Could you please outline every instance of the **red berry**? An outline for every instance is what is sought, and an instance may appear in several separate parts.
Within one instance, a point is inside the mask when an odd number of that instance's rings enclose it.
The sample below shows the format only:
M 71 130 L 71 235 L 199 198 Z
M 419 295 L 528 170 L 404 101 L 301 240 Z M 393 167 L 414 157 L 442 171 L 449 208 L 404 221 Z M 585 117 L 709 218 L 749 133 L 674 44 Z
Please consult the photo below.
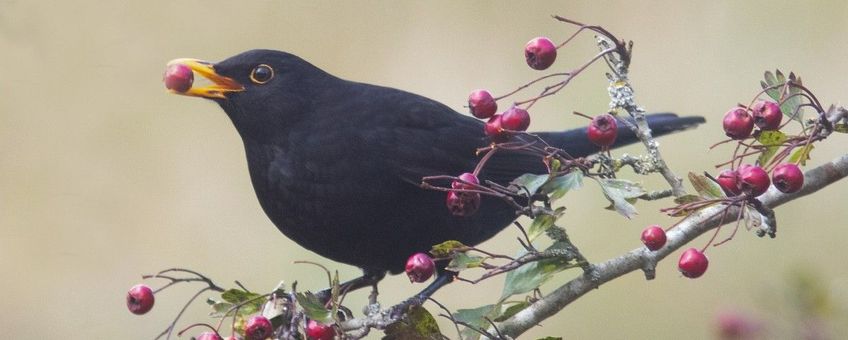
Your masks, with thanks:
M 488 90 L 478 89 L 471 93 L 468 99 L 468 103 L 471 114 L 480 119 L 485 119 L 489 118 L 497 112 L 497 104 L 492 95 Z
M 796 164 L 790 163 L 779 164 L 773 171 L 772 178 L 775 187 L 782 192 L 787 193 L 793 193 L 798 191 L 802 188 L 804 181 L 804 174 Z
M 663 247 L 667 241 L 667 237 L 665 232 L 660 226 L 654 225 L 643 230 L 641 235 L 641 239 L 643 243 L 649 250 L 654 251 L 659 249 Z
M 462 217 L 473 215 L 479 208 L 481 203 L 481 196 L 479 193 L 459 192 L 451 191 L 447 193 L 446 204 L 452 215 Z
M 464 173 L 460 175 L 459 174 L 458 178 L 468 183 L 475 184 L 479 184 L 479 179 L 474 174 L 470 173 Z M 474 187 L 460 181 L 453 181 L 450 186 L 454 189 L 463 189 L 467 190 L 474 189 Z
M 310 320 L 307 324 L 306 330 L 306 334 L 309 339 L 316 340 L 333 340 L 335 335 L 335 329 L 330 325 L 326 325 L 318 322 L 314 320 Z
M 683 275 L 689 278 L 697 278 L 703 275 L 707 269 L 709 261 L 707 257 L 700 251 L 694 248 L 688 248 L 681 256 L 678 263 L 678 268 Z
M 216 333 L 211 331 L 207 331 L 202 333 L 198 336 L 193 339 L 200 340 L 224 340 Z
M 130 312 L 139 315 L 144 314 L 151 310 L 155 301 L 154 294 L 150 287 L 144 284 L 137 284 L 130 289 L 127 294 L 126 299 L 127 306 Z
M 587 130 L 587 136 L 590 141 L 595 144 L 602 147 L 608 147 L 614 144 L 617 134 L 617 121 L 611 114 L 603 114 L 593 118 Z
M 739 140 L 747 138 L 750 136 L 754 126 L 754 120 L 747 110 L 738 106 L 727 111 L 723 119 L 723 127 L 727 136 L 733 139 Z
M 552 41 L 545 37 L 538 37 L 529 41 L 525 46 L 525 56 L 527 64 L 532 68 L 538 70 L 542 70 L 546 69 L 552 65 L 556 59 L 557 53 L 556 47 Z
M 178 92 L 187 92 L 192 86 L 194 78 L 192 70 L 188 66 L 181 64 L 170 64 L 167 68 L 163 78 L 166 88 Z
M 416 253 L 409 257 L 406 264 L 405 271 L 411 282 L 423 282 L 429 279 L 435 273 L 435 262 L 427 254 L 421 253 Z
M 526 131 L 530 124 L 530 117 L 529 113 L 525 110 L 514 106 L 502 114 L 502 119 L 501 123 L 503 128 L 508 130 L 519 131 Z
M 728 196 L 735 196 L 740 195 L 741 191 L 739 179 L 739 175 L 737 171 L 730 169 L 725 169 L 718 175 L 717 181 L 722 188 Z
M 495 114 L 487 122 L 484 127 L 484 131 L 487 136 L 489 136 L 492 141 L 498 143 L 504 142 L 509 140 L 510 136 L 509 132 L 505 131 L 502 127 L 502 114 Z
M 727 340 L 736 339 L 740 340 L 745 339 L 758 339 L 762 337 L 758 336 L 762 328 L 762 322 L 750 316 L 734 311 L 726 311 L 718 315 L 716 321 L 718 339 L 723 339 Z
M 757 101 L 751 109 L 755 125 L 762 130 L 778 130 L 780 126 L 783 114 L 780 108 L 776 103 L 768 101 Z
M 273 335 L 273 330 L 271 322 L 263 316 L 259 315 L 255 315 L 250 318 L 246 323 L 244 332 L 246 340 L 263 340 Z
M 758 196 L 766 192 L 771 183 L 768 175 L 760 166 L 744 165 L 739 167 L 738 171 L 739 175 L 739 185 L 742 191 L 754 197 Z

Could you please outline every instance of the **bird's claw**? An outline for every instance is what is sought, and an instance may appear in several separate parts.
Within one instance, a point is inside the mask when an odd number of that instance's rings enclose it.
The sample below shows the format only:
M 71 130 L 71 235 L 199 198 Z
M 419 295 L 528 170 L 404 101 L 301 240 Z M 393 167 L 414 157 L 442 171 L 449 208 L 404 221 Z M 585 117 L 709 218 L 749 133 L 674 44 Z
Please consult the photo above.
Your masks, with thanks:
M 389 317 L 393 320 L 398 320 L 408 313 L 409 309 L 415 306 L 419 306 L 423 304 L 423 298 L 419 296 L 414 296 L 394 306 L 389 309 Z

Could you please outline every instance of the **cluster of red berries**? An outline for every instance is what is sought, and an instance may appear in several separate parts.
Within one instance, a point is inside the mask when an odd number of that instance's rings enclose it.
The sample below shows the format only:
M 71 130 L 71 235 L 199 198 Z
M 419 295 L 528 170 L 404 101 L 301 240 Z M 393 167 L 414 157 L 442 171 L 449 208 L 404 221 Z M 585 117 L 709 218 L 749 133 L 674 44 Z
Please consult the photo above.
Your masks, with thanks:
M 796 164 L 790 163 L 784 163 L 775 167 L 772 171 L 772 177 L 770 178 L 764 169 L 758 166 L 746 164 L 741 166 L 737 169 L 727 169 L 722 171 L 716 180 L 725 192 L 730 196 L 736 196 L 743 193 L 753 197 L 758 196 L 766 192 L 769 186 L 773 183 L 778 190 L 785 193 L 793 193 L 798 191 L 802 188 L 804 181 L 804 176 L 802 171 Z
M 473 214 L 479 209 L 481 202 L 481 197 L 480 193 L 461 191 L 449 191 L 446 200 L 446 205 L 450 212 L 455 216 L 469 216 Z M 456 180 L 451 183 L 452 189 L 465 190 L 473 190 L 475 185 L 479 185 L 479 180 L 476 175 L 469 173 L 464 173 L 457 177 L 461 180 Z
M 127 294 L 126 299 L 127 306 L 130 312 L 139 315 L 145 314 L 151 310 L 155 301 L 153 290 L 148 286 L 144 284 L 137 284 L 130 289 Z M 273 326 L 269 319 L 260 315 L 254 315 L 247 320 L 244 327 L 244 340 L 263 340 L 273 336 Z M 311 320 L 307 324 L 305 331 L 308 338 L 315 340 L 330 340 L 334 339 L 335 333 L 335 329 L 331 326 Z M 206 331 L 193 338 L 200 340 L 236 340 L 236 336 L 231 336 L 224 339 L 216 331 Z M 430 258 L 430 276 L 435 268 L 433 262 Z M 419 272 L 423 275 L 423 271 L 418 269 Z M 406 269 L 409 271 L 409 264 Z
M 804 180 L 803 173 L 796 164 L 785 163 L 777 166 L 772 170 L 772 176 L 770 180 L 767 172 L 759 166 L 751 165 L 743 165 L 736 169 L 727 169 L 721 172 L 717 180 L 725 192 L 729 195 L 734 196 L 744 193 L 750 196 L 755 197 L 764 193 L 772 182 L 779 191 L 786 193 L 794 193 L 802 188 Z M 750 108 L 736 107 L 729 110 L 723 118 L 723 127 L 727 136 L 735 140 L 743 140 L 757 134 L 754 130 L 755 125 L 760 131 L 775 131 L 780 129 L 783 113 L 777 103 L 762 100 L 757 102 Z
M 502 113 L 496 113 L 497 109 L 497 104 L 490 91 L 479 89 L 472 92 L 468 99 L 468 103 L 471 113 L 476 117 L 482 119 L 488 119 L 484 127 L 484 132 L 493 142 L 506 142 L 511 136 L 510 131 L 526 131 L 530 124 L 530 116 L 528 111 L 516 106 L 514 106 Z
M 742 165 L 735 169 L 724 169 L 715 180 L 728 196 L 744 195 L 750 199 L 764 194 L 772 183 L 780 191 L 786 193 L 793 193 L 798 191 L 802 188 L 804 181 L 804 175 L 800 168 L 795 163 L 782 163 L 771 169 L 771 179 L 768 172 L 760 166 L 748 164 Z M 776 131 L 780 129 L 783 115 L 779 105 L 773 102 L 761 100 L 749 108 L 741 107 L 734 107 L 725 113 L 722 123 L 726 135 L 732 139 L 741 141 L 758 135 L 763 131 Z M 707 269 L 709 262 L 703 251 L 695 248 L 690 248 L 683 252 L 678 262 L 678 268 L 683 275 L 690 278 L 697 278 L 704 274 Z M 664 245 L 666 238 L 664 231 L 654 225 L 644 230 L 642 236 L 643 243 L 651 250 L 658 250 Z M 755 127 L 760 130 L 754 132 Z
M 678 269 L 685 277 L 692 278 L 698 278 L 704 274 L 708 266 L 709 261 L 703 252 L 694 248 L 690 248 L 683 252 L 678 262 Z M 652 225 L 642 231 L 641 238 L 642 242 L 649 250 L 654 251 L 661 249 L 665 245 L 667 238 L 665 231 L 660 226 Z
M 483 130 L 491 140 L 497 143 L 509 141 L 511 131 L 526 131 L 530 124 L 530 116 L 527 110 L 514 106 L 502 113 L 496 113 L 498 108 L 496 100 L 488 90 L 479 89 L 472 92 L 468 99 L 468 105 L 472 114 L 477 118 L 487 120 Z M 543 37 L 537 37 L 528 42 L 525 46 L 525 58 L 528 65 L 532 68 L 538 70 L 544 70 L 551 66 L 556 59 L 557 51 L 556 47 L 550 39 Z
M 735 107 L 726 112 L 723 121 L 723 127 L 727 136 L 736 140 L 742 140 L 750 137 L 755 126 L 764 131 L 774 131 L 780 129 L 783 114 L 780 108 L 776 103 L 768 101 L 758 101 L 749 109 L 741 107 Z

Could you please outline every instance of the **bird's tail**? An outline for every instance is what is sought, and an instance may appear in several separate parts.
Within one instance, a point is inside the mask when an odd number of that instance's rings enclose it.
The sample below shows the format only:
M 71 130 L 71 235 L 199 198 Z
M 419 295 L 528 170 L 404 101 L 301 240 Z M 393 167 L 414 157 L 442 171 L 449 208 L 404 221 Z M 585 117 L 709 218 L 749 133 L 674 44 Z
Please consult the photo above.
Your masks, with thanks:
M 583 157 L 597 152 L 601 149 L 589 141 L 587 137 L 587 128 L 583 127 L 562 132 L 546 132 L 538 133 L 539 136 L 548 143 L 553 146 L 559 147 L 575 157 Z M 660 136 L 683 130 L 693 128 L 705 122 L 705 118 L 698 116 L 680 117 L 672 113 L 656 113 L 647 115 L 647 120 L 653 136 Z M 634 143 L 639 140 L 626 124 L 619 122 L 617 138 L 612 148 L 615 148 Z M 633 118 L 624 118 L 631 121 Z

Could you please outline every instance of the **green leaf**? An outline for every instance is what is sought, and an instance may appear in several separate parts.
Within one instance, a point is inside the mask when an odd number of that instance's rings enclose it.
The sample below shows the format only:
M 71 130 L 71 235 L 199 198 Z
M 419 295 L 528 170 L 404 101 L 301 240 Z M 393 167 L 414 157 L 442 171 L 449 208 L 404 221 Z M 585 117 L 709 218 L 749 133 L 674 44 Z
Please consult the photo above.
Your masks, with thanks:
M 675 198 L 674 201 L 677 204 L 684 204 L 696 202 L 701 201 L 704 199 L 700 196 L 692 194 L 688 194 L 683 196 Z
M 544 212 L 537 215 L 532 222 L 528 230 L 528 237 L 531 241 L 536 239 L 540 235 L 545 233 L 550 228 L 555 225 L 556 220 L 562 216 L 566 209 L 565 207 L 560 207 L 552 211 L 548 209 L 545 209 Z
M 561 163 L 558 159 L 554 158 L 552 158 L 550 162 L 549 168 L 551 173 L 554 173 L 559 171 L 561 167 Z
M 557 218 L 558 217 L 548 214 L 540 214 L 533 220 L 528 230 L 528 237 L 531 241 L 543 233 L 552 226 L 553 226 Z
M 337 315 L 339 299 L 341 295 L 340 288 L 341 290 L 338 272 L 339 271 L 335 271 L 335 273 L 331 281 L 331 309 L 330 311 L 331 315 Z
M 479 267 L 483 260 L 483 257 L 477 256 L 472 256 L 462 252 L 455 254 L 449 264 L 447 265 L 446 269 L 451 271 L 458 272 L 465 269 Z
M 844 123 L 838 123 L 834 125 L 834 132 L 844 133 L 848 133 L 848 124 Z
M 550 178 L 550 174 L 540 174 L 542 175 L 531 174 L 527 173 L 513 180 L 510 184 L 516 191 L 520 193 L 524 192 L 524 190 L 520 188 L 525 188 L 531 195 L 536 193 Z
M 492 321 L 501 322 L 505 321 L 513 316 L 519 312 L 530 306 L 530 303 L 526 301 L 521 301 L 523 302 L 518 302 L 509 307 L 499 316 Z
M 605 196 L 611 202 L 611 206 L 607 208 L 612 208 L 619 213 L 628 218 L 634 217 L 637 213 L 636 209 L 632 204 L 639 197 L 647 192 L 638 184 L 631 181 L 620 179 L 598 179 Z
M 776 70 L 776 75 L 767 70 L 764 75 L 765 81 L 761 81 L 761 86 L 765 89 L 769 87 L 777 85 L 778 87 L 766 90 L 766 92 L 771 98 L 777 102 L 781 102 L 785 98 L 787 98 L 780 107 L 783 114 L 788 117 L 799 122 L 804 126 L 803 110 L 799 110 L 795 115 L 795 111 L 802 103 L 802 97 L 793 95 L 800 93 L 801 91 L 798 87 L 790 86 L 784 95 L 784 87 L 779 86 L 786 84 L 787 79 L 780 70 Z M 788 79 L 797 84 L 802 84 L 800 77 L 796 77 L 795 74 L 790 72 Z
M 485 329 L 490 324 L 483 318 L 486 317 L 494 318 L 495 313 L 499 312 L 500 306 L 498 305 L 491 304 L 472 309 L 458 309 L 453 315 L 454 319 L 465 323 L 475 327 Z M 462 339 L 471 340 L 478 340 L 481 334 L 474 330 L 466 328 L 462 332 Z
M 795 151 L 790 157 L 788 161 L 790 163 L 797 163 L 803 166 L 806 166 L 806 161 L 810 159 L 810 152 L 813 150 L 814 146 L 813 144 L 807 144 L 807 145 Z
M 464 249 L 468 247 L 458 241 L 454 240 L 449 240 L 433 246 L 429 253 L 436 258 L 446 258 L 451 257 L 455 250 Z
M 757 141 L 767 147 L 761 154 L 758 160 L 758 164 L 765 166 L 767 163 L 774 155 L 779 149 L 782 144 L 787 140 L 787 136 L 783 132 L 777 131 L 762 131 L 757 137 Z
M 420 306 L 413 306 L 407 314 L 405 319 L 389 325 L 385 330 L 383 340 L 421 340 L 442 339 L 442 335 L 436 321 L 430 313 L 424 308 Z
M 211 305 L 213 311 L 211 313 L 210 311 L 210 316 L 216 318 L 220 318 L 226 316 L 225 313 L 226 313 L 235 305 L 227 302 L 217 302 Z
M 532 291 L 540 286 L 552 277 L 556 273 L 571 267 L 569 261 L 564 258 L 551 258 L 543 260 L 527 263 L 507 273 L 501 298 L 503 300 L 511 296 L 518 294 L 523 294 Z M 565 242 L 556 242 L 545 250 L 559 249 L 565 250 L 567 246 Z M 523 256 L 527 252 L 523 251 L 517 257 Z
M 229 302 L 233 304 L 238 304 L 249 300 L 254 299 L 260 296 L 260 294 L 249 292 L 239 289 L 230 289 L 222 293 L 221 296 L 224 301 Z
M 265 300 L 258 298 L 262 295 L 255 293 L 249 292 L 239 289 L 234 288 L 226 291 L 221 294 L 221 297 L 225 302 L 216 303 L 212 305 L 213 309 L 211 316 L 216 317 L 225 316 L 222 314 L 235 305 L 241 305 L 236 313 L 239 315 L 247 315 L 258 312 Z
M 333 315 L 332 311 L 324 307 L 324 304 L 313 294 L 309 292 L 304 293 L 297 293 L 296 296 L 297 301 L 303 310 L 305 315 L 311 319 L 318 321 L 318 322 L 327 324 L 334 323 Z
M 552 201 L 556 200 L 564 196 L 568 191 L 580 188 L 582 185 L 583 172 L 576 170 L 567 174 L 556 177 L 545 184 L 542 188 L 543 192 L 549 195 L 549 199 Z
M 688 176 L 691 184 L 701 197 L 708 199 L 722 198 L 726 197 L 725 192 L 721 189 L 720 185 L 707 177 L 703 175 L 699 175 L 692 172 L 689 172 Z

